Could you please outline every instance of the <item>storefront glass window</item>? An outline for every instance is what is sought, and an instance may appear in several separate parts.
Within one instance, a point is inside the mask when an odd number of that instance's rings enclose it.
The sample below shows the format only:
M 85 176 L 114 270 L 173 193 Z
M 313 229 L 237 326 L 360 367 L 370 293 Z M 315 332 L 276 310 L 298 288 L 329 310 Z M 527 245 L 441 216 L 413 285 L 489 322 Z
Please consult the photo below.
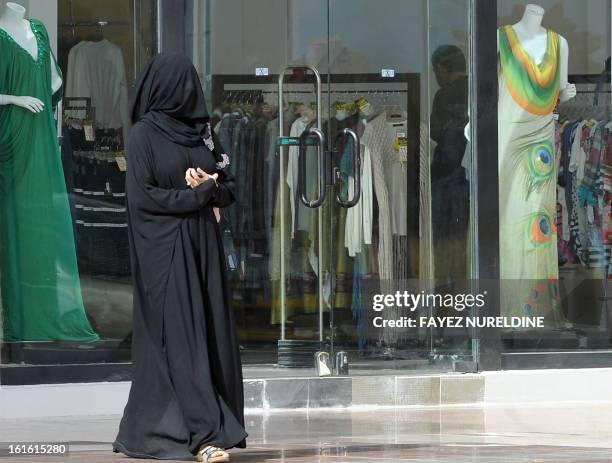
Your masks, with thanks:
M 314 374 L 314 353 L 324 351 L 319 368 L 333 369 L 347 357 L 353 374 L 416 369 L 438 371 L 475 369 L 479 360 L 479 331 L 466 326 L 465 317 L 492 314 L 523 319 L 520 326 L 497 329 L 502 368 L 521 368 L 524 355 L 608 350 L 612 312 L 608 303 L 612 241 L 610 166 L 611 135 L 610 4 L 607 0 L 540 0 L 537 5 L 511 0 L 497 1 L 497 30 L 498 123 L 496 152 L 468 141 L 475 135 L 486 140 L 473 114 L 480 70 L 472 51 L 491 37 L 476 36 L 472 16 L 480 0 L 256 0 L 184 0 L 176 12 L 184 24 L 158 17 L 159 1 L 24 0 L 0 9 L 0 256 L 3 377 L 15 365 L 130 363 L 132 284 L 127 240 L 124 180 L 130 127 L 128 105 L 134 78 L 162 43 L 191 57 L 200 75 L 216 132 L 229 155 L 238 183 L 237 204 L 223 211 L 221 224 L 244 365 L 253 374 Z M 479 150 L 497 158 L 498 195 L 482 197 L 475 179 L 487 179 L 476 158 Z M 484 236 L 477 211 L 489 201 L 498 212 L 499 233 Z M 496 250 L 487 266 L 500 274 L 493 283 L 478 282 L 481 246 Z M 479 311 L 464 302 L 489 286 L 498 288 L 485 300 L 489 308 Z M 434 295 L 433 304 L 414 302 L 413 308 L 396 294 Z M 32 34 L 22 34 L 14 25 L 29 17 Z M 464 319 L 460 326 L 438 321 L 446 316 Z M 396 296 L 381 309 L 376 301 L 385 296 Z M 578 366 L 556 357 L 554 366 Z
M 498 2 L 499 97 L 498 108 L 498 129 L 501 315 L 541 317 L 541 327 L 506 330 L 502 335 L 504 350 L 511 353 L 606 349 L 610 347 L 611 308 L 609 300 L 612 202 L 609 183 L 611 144 L 610 35 L 610 2 L 594 0 L 584 1 L 540 0 L 537 5 L 505 0 Z M 554 358 L 555 366 L 566 366 Z
M 0 14 L 0 94 L 6 104 L 0 105 L 0 225 L 2 297 L 2 363 L 9 367 L 14 364 L 39 365 L 117 362 L 130 360 L 131 292 L 125 201 L 125 144 L 129 134 L 128 98 L 136 74 L 157 49 L 156 2 L 151 0 L 94 2 L 82 0 L 40 1 L 32 0 L 6 4 Z M 22 33 L 19 20 L 29 18 L 33 37 Z M 11 375 L 5 368 L 3 378 Z

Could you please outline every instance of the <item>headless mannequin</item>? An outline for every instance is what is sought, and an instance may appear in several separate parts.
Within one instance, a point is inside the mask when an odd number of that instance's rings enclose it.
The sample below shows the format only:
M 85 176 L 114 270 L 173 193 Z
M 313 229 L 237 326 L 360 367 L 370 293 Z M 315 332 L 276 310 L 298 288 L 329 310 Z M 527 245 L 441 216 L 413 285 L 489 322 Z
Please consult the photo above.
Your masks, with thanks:
M 28 20 L 24 19 L 26 9 L 20 5 L 12 2 L 8 2 L 6 7 L 0 18 L 0 28 L 9 34 L 13 39 L 20 46 L 36 60 L 38 56 L 38 43 Z M 28 96 L 0 95 L 0 105 L 6 105 L 11 104 L 25 108 L 35 113 L 39 113 L 43 110 L 44 104 L 40 99 Z M 50 51 L 51 73 L 51 81 L 52 93 L 55 93 L 62 86 L 62 81 L 57 71 L 52 53 Z
M 539 65 L 543 60 L 546 52 L 547 44 L 547 30 L 541 26 L 545 10 L 541 7 L 534 4 L 526 5 L 524 14 L 521 20 L 512 26 L 517 37 L 522 47 L 533 59 L 535 63 Z M 576 89 L 575 85 L 568 82 L 569 47 L 566 39 L 559 34 L 559 44 L 560 52 L 559 56 L 560 76 L 560 91 L 559 98 L 562 103 L 576 96 Z M 499 50 L 499 35 L 497 49 Z
M 526 52 L 534 59 L 535 63 L 539 65 L 542 61 L 546 52 L 547 44 L 547 30 L 541 26 L 545 10 L 541 7 L 534 4 L 528 4 L 520 21 L 512 26 L 519 41 Z M 568 82 L 569 45 L 565 38 L 559 35 L 559 45 L 560 51 L 559 55 L 560 77 L 560 91 L 559 98 L 562 103 L 576 97 L 576 86 Z M 464 134 L 467 140 L 470 141 L 470 124 L 468 123 L 465 128 Z M 499 36 L 497 36 L 497 50 L 499 53 Z

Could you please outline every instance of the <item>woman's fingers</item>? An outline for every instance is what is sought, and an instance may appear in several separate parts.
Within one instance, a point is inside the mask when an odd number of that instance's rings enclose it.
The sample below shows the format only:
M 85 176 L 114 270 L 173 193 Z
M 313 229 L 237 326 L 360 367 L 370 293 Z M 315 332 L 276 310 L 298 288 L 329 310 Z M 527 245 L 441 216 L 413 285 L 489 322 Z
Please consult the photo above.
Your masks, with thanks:
M 218 173 L 213 174 L 209 174 L 199 167 L 197 169 L 191 168 L 187 169 L 185 176 L 186 183 L 192 188 L 196 187 L 201 184 L 208 179 L 212 179 L 216 182 L 218 178 Z
M 196 171 L 192 168 L 190 168 L 186 170 L 185 178 L 187 185 L 193 188 L 199 185 L 199 180 Z
M 192 168 L 190 168 L 189 171 L 190 178 L 197 181 L 199 178 L 198 174 L 196 170 Z

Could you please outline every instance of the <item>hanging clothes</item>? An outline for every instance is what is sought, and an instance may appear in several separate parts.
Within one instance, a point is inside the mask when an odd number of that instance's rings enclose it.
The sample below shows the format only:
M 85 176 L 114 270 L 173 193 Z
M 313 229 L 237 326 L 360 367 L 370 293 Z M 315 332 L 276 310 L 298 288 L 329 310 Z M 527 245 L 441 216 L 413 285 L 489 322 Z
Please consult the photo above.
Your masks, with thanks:
M 37 114 L 15 105 L 0 106 L 0 272 L 5 341 L 95 341 L 100 338 L 93 330 L 87 318 L 83 304 L 70 209 L 58 145 L 53 109 L 61 97 L 61 89 L 51 95 L 51 66 L 55 66 L 61 76 L 61 71 L 50 57 L 51 49 L 46 28 L 39 20 L 29 20 L 37 45 L 39 56 L 35 59 L 4 30 L 0 30 L 0 94 L 15 95 L 27 95 L 40 99 L 44 104 L 43 111 Z
M 354 257 L 362 251 L 363 245 L 372 245 L 373 211 L 372 168 L 370 149 L 365 146 L 360 146 L 361 158 L 360 172 L 361 182 L 360 199 L 356 205 L 347 210 L 346 217 L 344 243 L 350 257 Z M 354 167 L 354 147 L 352 143 L 346 143 L 341 163 L 341 170 L 347 190 L 344 197 L 350 200 L 355 196 Z M 364 132 L 365 126 L 362 121 L 355 129 L 360 136 Z
M 393 258 L 392 254 L 393 248 L 391 218 L 391 205 L 387 182 L 385 175 L 385 161 L 390 149 L 387 136 L 386 117 L 386 112 L 383 112 L 367 123 L 361 141 L 364 146 L 369 150 L 372 165 L 373 183 L 378 209 L 378 234 L 379 238 L 378 253 L 378 269 L 381 280 L 393 280 Z
M 563 320 L 558 293 L 558 278 L 556 220 L 554 129 L 553 111 L 559 95 L 559 35 L 552 31 L 547 31 L 547 48 L 542 64 L 536 64 L 523 48 L 511 25 L 499 29 L 500 48 L 498 122 L 499 143 L 500 275 L 502 282 L 502 314 L 506 316 L 544 316 L 549 321 L 558 322 Z
M 605 275 L 609 275 L 608 269 L 612 252 L 612 209 L 610 152 L 612 142 L 607 121 L 585 120 L 565 123 L 560 130 L 560 166 L 557 189 L 557 203 L 559 231 L 558 236 L 559 264 L 563 265 L 578 264 L 585 268 L 602 268 Z
M 66 97 L 91 98 L 91 104 L 95 109 L 95 121 L 97 126 L 101 128 L 123 128 L 125 139 L 129 127 L 127 82 L 125 66 L 121 48 L 104 38 L 100 42 L 83 41 L 73 47 L 69 53 L 68 60 L 67 84 L 65 93 Z
M 289 151 L 287 165 L 287 173 L 286 182 L 289 187 L 291 196 L 291 211 L 292 223 L 291 221 L 292 239 L 295 235 L 295 231 L 300 230 L 310 232 L 311 226 L 312 211 L 302 204 L 298 194 L 299 155 L 299 148 L 296 146 L 290 146 Z M 290 131 L 290 137 L 300 137 L 304 132 L 312 123 L 307 117 L 300 117 L 293 122 Z M 309 167 L 307 162 L 307 171 L 312 172 Z

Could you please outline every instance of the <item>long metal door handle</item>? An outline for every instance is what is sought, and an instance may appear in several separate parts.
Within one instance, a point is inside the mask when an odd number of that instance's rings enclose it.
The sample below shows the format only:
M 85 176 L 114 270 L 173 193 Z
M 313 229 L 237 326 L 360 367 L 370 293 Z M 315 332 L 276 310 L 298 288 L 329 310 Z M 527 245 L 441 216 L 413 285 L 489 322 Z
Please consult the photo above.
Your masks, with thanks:
M 315 85 L 317 112 L 317 118 L 314 129 L 309 130 L 319 138 L 319 171 L 320 175 L 319 182 L 319 199 L 322 204 L 325 198 L 325 167 L 322 162 L 325 148 L 325 138 L 321 130 L 322 119 L 321 76 L 316 68 L 304 65 L 295 65 L 284 68 L 279 75 L 278 80 L 279 126 L 279 142 L 285 138 L 283 110 L 284 80 L 286 74 L 293 70 L 307 69 L 315 76 Z M 286 278 L 285 257 L 280 258 L 280 289 L 281 311 L 281 340 L 285 340 L 286 332 Z M 282 251 L 286 249 L 286 239 L 287 221 L 285 217 L 285 209 L 286 193 L 281 181 L 280 194 L 280 243 Z M 322 280 L 322 259 L 318 258 L 318 287 L 319 295 L 318 299 L 319 313 L 319 341 L 323 343 L 323 312 L 324 308 Z M 280 146 L 279 151 L 280 159 L 279 168 L 281 179 L 285 172 L 287 150 Z M 322 256 L 322 209 L 318 209 L 319 256 Z M 302 151 L 305 139 L 300 138 L 300 151 Z M 298 160 L 298 169 L 303 173 L 300 162 Z M 298 174 L 298 185 L 300 181 L 300 174 Z M 317 203 L 311 205 L 307 207 L 315 207 Z M 319 133 L 314 132 L 315 128 Z
M 306 207 L 313 208 L 318 208 L 324 203 L 326 195 L 325 170 L 325 163 L 326 143 L 325 136 L 321 130 L 317 128 L 311 128 L 310 130 L 304 131 L 300 137 L 299 154 L 299 164 L 298 193 L 301 201 Z M 306 194 L 306 140 L 313 135 L 317 136 L 318 142 L 317 146 L 318 152 L 317 160 L 318 164 L 318 195 L 315 199 L 309 200 Z
M 361 165 L 362 163 L 360 147 L 360 141 L 359 137 L 355 131 L 348 128 L 346 128 L 337 134 L 336 139 L 336 144 L 339 139 L 345 137 L 352 139 L 353 147 L 353 174 L 354 190 L 353 197 L 346 200 L 342 199 L 340 192 L 340 182 L 336 182 L 335 188 L 336 190 L 336 201 L 341 207 L 348 208 L 354 207 L 359 202 L 361 195 Z

